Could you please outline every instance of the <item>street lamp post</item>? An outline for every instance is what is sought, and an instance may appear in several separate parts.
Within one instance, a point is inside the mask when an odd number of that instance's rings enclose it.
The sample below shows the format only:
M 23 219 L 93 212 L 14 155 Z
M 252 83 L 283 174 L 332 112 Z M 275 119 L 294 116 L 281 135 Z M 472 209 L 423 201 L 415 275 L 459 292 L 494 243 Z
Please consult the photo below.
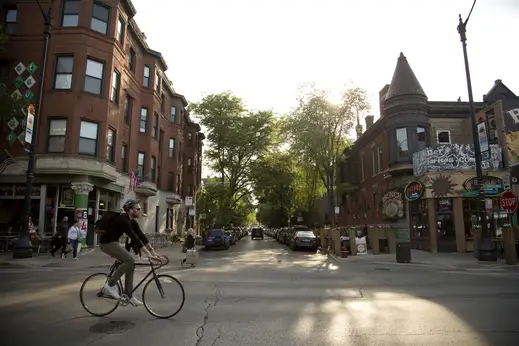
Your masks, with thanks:
M 483 192 L 482 179 L 482 159 L 480 143 L 479 144 L 478 136 L 475 111 L 468 58 L 466 44 L 466 26 L 476 2 L 475 0 L 466 20 L 463 21 L 460 13 L 459 18 L 459 23 L 457 28 L 460 35 L 460 39 L 462 43 L 468 92 L 470 117 L 474 142 L 475 151 L 476 171 L 478 183 L 478 202 L 479 206 L 478 210 L 481 218 L 481 230 L 482 232 L 481 239 L 478 245 L 478 261 L 497 261 L 497 255 L 494 250 L 489 231 L 485 211 L 485 196 Z
M 32 249 L 29 232 L 29 220 L 31 205 L 31 193 L 34 180 L 35 162 L 35 155 L 34 153 L 37 139 L 38 127 L 38 119 L 41 115 L 42 104 L 45 79 L 45 74 L 47 61 L 47 57 L 50 35 L 51 37 L 52 19 L 51 8 L 49 8 L 46 16 L 38 2 L 44 18 L 44 38 L 42 54 L 42 63 L 40 73 L 39 89 L 36 102 L 37 107 L 34 119 L 32 142 L 29 148 L 28 165 L 26 178 L 25 195 L 22 216 L 22 229 L 14 246 L 13 253 L 13 258 L 28 258 L 32 257 Z

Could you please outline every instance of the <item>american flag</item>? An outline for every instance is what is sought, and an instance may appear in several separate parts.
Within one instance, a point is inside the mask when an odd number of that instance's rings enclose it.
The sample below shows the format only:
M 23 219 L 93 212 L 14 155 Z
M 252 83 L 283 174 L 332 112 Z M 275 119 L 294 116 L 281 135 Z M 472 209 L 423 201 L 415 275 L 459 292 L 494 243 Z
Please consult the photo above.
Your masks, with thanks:
M 136 187 L 140 184 L 140 182 L 136 175 L 135 176 L 135 172 L 131 172 L 130 176 L 129 191 L 129 192 L 134 191 Z
M 0 154 L 0 175 L 2 174 L 9 165 L 16 163 L 16 162 L 11 155 L 7 150 L 4 150 L 4 153 Z

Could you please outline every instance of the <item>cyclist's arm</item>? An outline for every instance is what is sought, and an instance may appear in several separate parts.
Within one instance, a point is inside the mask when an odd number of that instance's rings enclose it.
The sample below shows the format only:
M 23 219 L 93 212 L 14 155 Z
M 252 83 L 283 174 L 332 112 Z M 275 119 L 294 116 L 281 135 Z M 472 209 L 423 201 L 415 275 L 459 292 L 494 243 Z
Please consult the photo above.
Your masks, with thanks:
M 129 216 L 124 214 L 121 214 L 114 222 L 111 226 L 115 229 L 124 230 L 124 233 L 131 239 L 132 243 L 140 249 L 144 246 L 140 239 L 139 238 L 133 230 Z
M 148 239 L 141 229 L 137 221 L 133 220 L 131 221 L 132 227 L 132 228 L 135 233 L 143 244 L 145 246 L 150 243 Z

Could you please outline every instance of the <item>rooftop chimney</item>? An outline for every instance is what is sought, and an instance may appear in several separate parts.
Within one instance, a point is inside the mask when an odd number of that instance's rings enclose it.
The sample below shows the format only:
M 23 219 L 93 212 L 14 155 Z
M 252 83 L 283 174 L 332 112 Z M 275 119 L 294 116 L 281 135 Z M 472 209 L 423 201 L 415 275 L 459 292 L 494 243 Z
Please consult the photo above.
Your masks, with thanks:
M 369 115 L 365 117 L 366 129 L 367 130 L 373 125 L 374 121 L 374 117 L 373 115 Z

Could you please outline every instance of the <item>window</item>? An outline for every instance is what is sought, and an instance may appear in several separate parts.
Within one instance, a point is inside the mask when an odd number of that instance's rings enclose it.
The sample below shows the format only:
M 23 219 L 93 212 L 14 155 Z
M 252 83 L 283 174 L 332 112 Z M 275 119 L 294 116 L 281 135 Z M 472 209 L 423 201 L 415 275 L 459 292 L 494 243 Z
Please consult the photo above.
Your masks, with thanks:
M 144 175 L 144 167 L 145 157 L 145 153 L 141 152 L 138 152 L 137 172 L 137 177 L 138 177 L 142 178 Z
M 155 138 L 157 138 L 158 122 L 158 120 L 159 118 L 157 113 L 154 113 L 153 125 L 152 130 L 152 136 Z
M 127 155 L 128 151 L 127 144 L 123 143 L 122 145 L 121 156 L 122 172 L 127 173 L 128 169 L 127 159 Z
M 159 72 L 157 68 L 155 68 L 155 90 L 159 92 L 160 92 L 160 88 L 161 82 Z
M 192 158 L 188 158 L 187 163 L 188 167 L 191 167 L 192 165 Z
M 114 162 L 115 160 L 115 142 L 116 144 L 115 137 L 115 131 L 109 127 L 107 139 L 106 158 L 109 162 Z
M 167 190 L 170 191 L 174 191 L 174 176 L 172 172 L 168 172 L 167 181 Z
M 140 123 L 139 132 L 142 133 L 146 133 L 147 129 L 147 123 L 148 119 L 147 117 L 148 113 L 148 109 L 146 108 L 141 108 Z
M 56 59 L 56 63 L 54 83 L 54 89 L 66 90 L 71 89 L 72 85 L 72 80 L 74 60 L 73 56 L 58 56 Z
M 438 130 L 437 133 L 437 143 L 440 144 L 450 144 L 450 131 L 448 130 Z
M 361 180 L 364 180 L 365 178 L 365 173 L 364 160 L 362 156 L 361 159 Z
M 192 141 L 192 134 L 190 131 L 188 134 L 188 138 L 191 143 Z
M 95 60 L 87 59 L 86 72 L 84 90 L 87 92 L 100 95 L 102 92 L 103 79 L 104 71 L 104 64 Z
M 132 105 L 133 105 L 131 97 L 128 95 L 125 96 L 124 107 L 124 122 L 129 125 L 130 123 L 132 111 Z
M 192 185 L 190 183 L 188 186 L 187 196 L 192 196 L 192 191 L 193 193 L 192 189 Z
M 425 148 L 426 146 L 426 129 L 423 127 L 417 127 L 417 136 L 418 150 L 421 150 Z
M 156 179 L 155 175 L 156 165 L 156 160 L 155 156 L 153 156 L 151 157 L 150 170 L 150 175 L 151 181 L 155 182 Z
M 98 125 L 99 124 L 87 121 L 81 121 L 80 128 L 79 148 L 78 151 L 79 154 L 83 154 L 95 156 L 97 151 L 97 145 Z
M 177 115 L 177 111 L 175 106 L 171 106 L 170 122 L 172 123 L 176 123 Z
M 378 169 L 379 174 L 382 170 L 382 163 L 381 165 L 382 157 L 382 151 L 380 147 L 377 147 L 377 152 L 378 158 L 377 156 L 378 168 Z
M 47 151 L 50 153 L 57 153 L 64 152 L 65 146 L 66 130 L 67 124 L 67 120 L 63 119 L 52 119 L 49 124 L 48 143 Z
M 107 7 L 98 3 L 93 3 L 93 9 L 91 23 L 91 29 L 103 34 L 107 34 L 108 25 L 109 19 L 109 15 L 110 9 Z
M 114 70 L 113 72 L 112 83 L 110 100 L 116 104 L 118 104 L 119 99 L 120 83 L 120 73 L 116 70 Z
M 180 174 L 177 174 L 176 187 L 176 192 L 177 194 L 180 193 L 180 180 L 181 182 Z
M 398 157 L 402 158 L 404 157 L 408 157 L 409 153 L 408 145 L 407 128 L 399 128 L 397 129 L 396 130 L 396 142 L 398 150 Z
M 63 27 L 77 27 L 79 23 L 79 18 L 80 0 L 64 0 L 62 12 L 61 25 Z
M 128 67 L 130 71 L 135 72 L 136 54 L 135 50 L 132 48 L 130 48 L 129 52 L 128 63 Z
M 116 36 L 118 42 L 122 45 L 124 45 L 124 39 L 125 23 L 122 17 L 120 17 L 118 18 Z
M 372 152 L 372 174 L 373 176 L 379 173 L 377 171 L 376 158 L 376 149 L 372 149 L 371 154 Z
M 9 8 L 6 10 L 5 23 L 5 33 L 11 35 L 15 33 L 16 32 L 17 20 L 17 8 Z
M 170 138 L 169 143 L 169 147 L 168 156 L 171 158 L 175 157 L 174 156 L 175 140 L 174 138 Z
M 144 67 L 143 80 L 143 86 L 148 88 L 149 87 L 150 71 L 150 67 L 145 65 Z

